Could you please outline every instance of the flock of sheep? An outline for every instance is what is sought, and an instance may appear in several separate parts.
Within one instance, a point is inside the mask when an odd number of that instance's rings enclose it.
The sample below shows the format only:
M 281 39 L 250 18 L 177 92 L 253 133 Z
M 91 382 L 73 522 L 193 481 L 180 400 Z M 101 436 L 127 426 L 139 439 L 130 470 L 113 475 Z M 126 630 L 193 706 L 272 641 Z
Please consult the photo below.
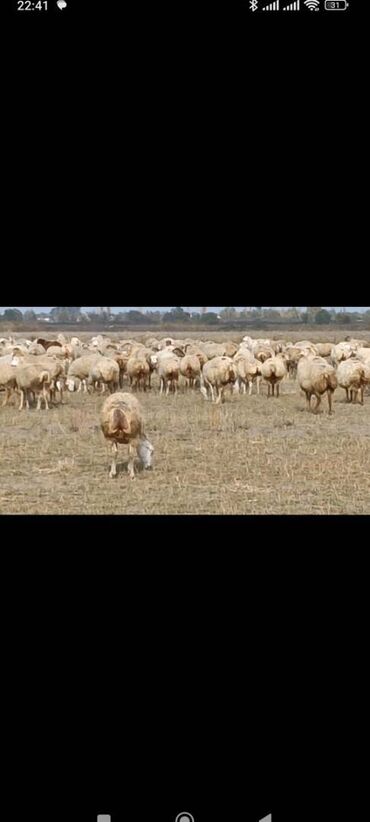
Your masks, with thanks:
M 55 340 L 15 340 L 11 338 L 0 338 L 0 388 L 5 394 L 2 406 L 7 405 L 12 395 L 18 394 L 20 398 L 19 411 L 37 400 L 37 410 L 41 410 L 42 401 L 47 411 L 50 403 L 56 401 L 57 391 L 62 404 L 64 391 L 110 391 L 101 411 L 101 428 L 106 439 L 111 441 L 113 458 L 109 476 L 117 476 L 116 461 L 119 443 L 129 445 L 129 475 L 134 478 L 134 461 L 137 454 L 144 468 L 151 468 L 153 447 L 145 435 L 143 417 L 139 402 L 132 392 L 151 389 L 151 378 L 154 371 L 158 374 L 161 395 L 177 394 L 180 380 L 185 390 L 199 390 L 204 398 L 218 404 L 222 402 L 227 388 L 234 393 L 252 393 L 254 383 L 259 395 L 261 380 L 268 384 L 268 396 L 279 396 L 279 387 L 284 378 L 296 379 L 306 397 L 307 409 L 317 414 L 323 395 L 327 394 L 330 415 L 332 411 L 332 395 L 339 386 L 345 390 L 348 402 L 364 404 L 364 388 L 370 384 L 370 343 L 350 338 L 336 345 L 303 340 L 294 344 L 283 340 L 256 339 L 246 336 L 239 345 L 233 342 L 219 343 L 167 338 L 147 340 L 145 345 L 134 340 L 111 341 L 107 336 L 98 335 L 85 344 L 75 336 L 69 341 L 60 333 Z M 126 385 L 131 391 L 121 393 Z M 312 396 L 316 399 L 315 406 L 311 405 Z

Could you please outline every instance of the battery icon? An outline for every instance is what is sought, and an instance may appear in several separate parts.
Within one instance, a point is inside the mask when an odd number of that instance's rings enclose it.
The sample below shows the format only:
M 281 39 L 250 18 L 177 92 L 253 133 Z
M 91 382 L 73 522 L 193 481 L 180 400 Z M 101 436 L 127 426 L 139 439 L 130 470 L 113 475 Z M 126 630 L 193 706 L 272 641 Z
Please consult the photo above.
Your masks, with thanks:
M 349 3 L 345 0 L 325 0 L 325 10 L 345 10 L 349 7 Z

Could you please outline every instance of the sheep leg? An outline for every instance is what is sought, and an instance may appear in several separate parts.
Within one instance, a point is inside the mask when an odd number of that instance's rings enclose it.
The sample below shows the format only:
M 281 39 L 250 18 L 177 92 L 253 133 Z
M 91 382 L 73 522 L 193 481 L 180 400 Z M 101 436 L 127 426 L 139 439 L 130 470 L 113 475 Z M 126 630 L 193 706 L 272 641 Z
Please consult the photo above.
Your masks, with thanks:
M 170 386 L 170 380 L 167 381 L 166 393 L 166 397 L 169 396 Z
M 327 394 L 328 398 L 329 410 L 329 414 L 330 416 L 333 412 L 332 407 L 332 396 L 333 392 L 329 389 L 328 388 Z
M 276 386 L 276 396 L 279 397 L 280 395 L 280 386 L 279 382 Z
M 164 383 L 163 377 L 161 377 L 160 384 L 160 395 L 164 394 L 163 393 Z
M 364 405 L 364 387 L 362 384 L 360 391 L 360 399 L 361 405 Z
M 136 448 L 133 443 L 129 443 L 129 455 L 128 472 L 131 479 L 134 480 L 135 478 L 134 462 L 138 443 L 136 443 Z
M 48 392 L 44 385 L 43 391 L 43 395 L 45 406 L 45 410 L 49 411 L 49 407 L 47 394 Z
M 116 477 L 117 473 L 117 462 L 118 446 L 116 442 L 112 442 L 112 462 L 109 475 L 109 478 L 113 478 Z
M 38 393 L 37 402 L 37 406 L 36 410 L 39 411 L 41 411 L 41 400 L 42 394 L 40 393 L 42 392 Z
M 11 393 L 11 388 L 10 390 L 7 386 L 5 389 L 5 398 L 3 404 L 2 402 L 2 407 L 4 407 L 6 406 Z
M 349 392 L 348 388 L 345 388 L 346 394 L 346 399 L 347 403 L 350 403 L 351 401 L 349 394 Z
M 21 411 L 23 410 L 24 402 L 24 393 L 23 389 L 20 389 L 21 398 L 20 405 L 18 410 Z
M 309 412 L 311 409 L 311 397 L 309 393 L 310 392 L 305 392 L 306 396 L 306 407 Z
M 320 395 L 316 394 L 315 395 L 317 402 L 313 410 L 314 415 L 315 414 L 318 414 L 318 410 L 320 405 L 321 405 L 321 399 Z

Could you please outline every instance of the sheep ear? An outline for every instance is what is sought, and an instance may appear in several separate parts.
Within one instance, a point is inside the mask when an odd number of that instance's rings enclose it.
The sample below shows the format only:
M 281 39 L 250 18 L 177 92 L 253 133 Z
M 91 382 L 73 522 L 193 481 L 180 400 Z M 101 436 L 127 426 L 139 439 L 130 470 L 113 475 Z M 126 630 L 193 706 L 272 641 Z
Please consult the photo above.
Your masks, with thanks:
M 182 349 L 178 348 L 177 348 L 173 350 L 173 354 L 174 354 L 179 357 L 184 357 L 185 355 L 184 351 Z

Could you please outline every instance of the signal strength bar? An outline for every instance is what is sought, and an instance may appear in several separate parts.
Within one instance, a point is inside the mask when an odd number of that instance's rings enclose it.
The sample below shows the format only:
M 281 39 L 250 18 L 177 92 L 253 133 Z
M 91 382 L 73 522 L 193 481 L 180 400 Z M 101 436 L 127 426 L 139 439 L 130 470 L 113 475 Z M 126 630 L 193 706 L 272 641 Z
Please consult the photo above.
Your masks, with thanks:
M 300 0 L 294 0 L 296 1 L 287 6 L 282 9 L 284 11 L 299 11 L 300 9 Z
M 262 8 L 262 11 L 279 11 L 279 4 L 280 0 L 275 0 L 275 2 L 273 2 L 266 6 Z

